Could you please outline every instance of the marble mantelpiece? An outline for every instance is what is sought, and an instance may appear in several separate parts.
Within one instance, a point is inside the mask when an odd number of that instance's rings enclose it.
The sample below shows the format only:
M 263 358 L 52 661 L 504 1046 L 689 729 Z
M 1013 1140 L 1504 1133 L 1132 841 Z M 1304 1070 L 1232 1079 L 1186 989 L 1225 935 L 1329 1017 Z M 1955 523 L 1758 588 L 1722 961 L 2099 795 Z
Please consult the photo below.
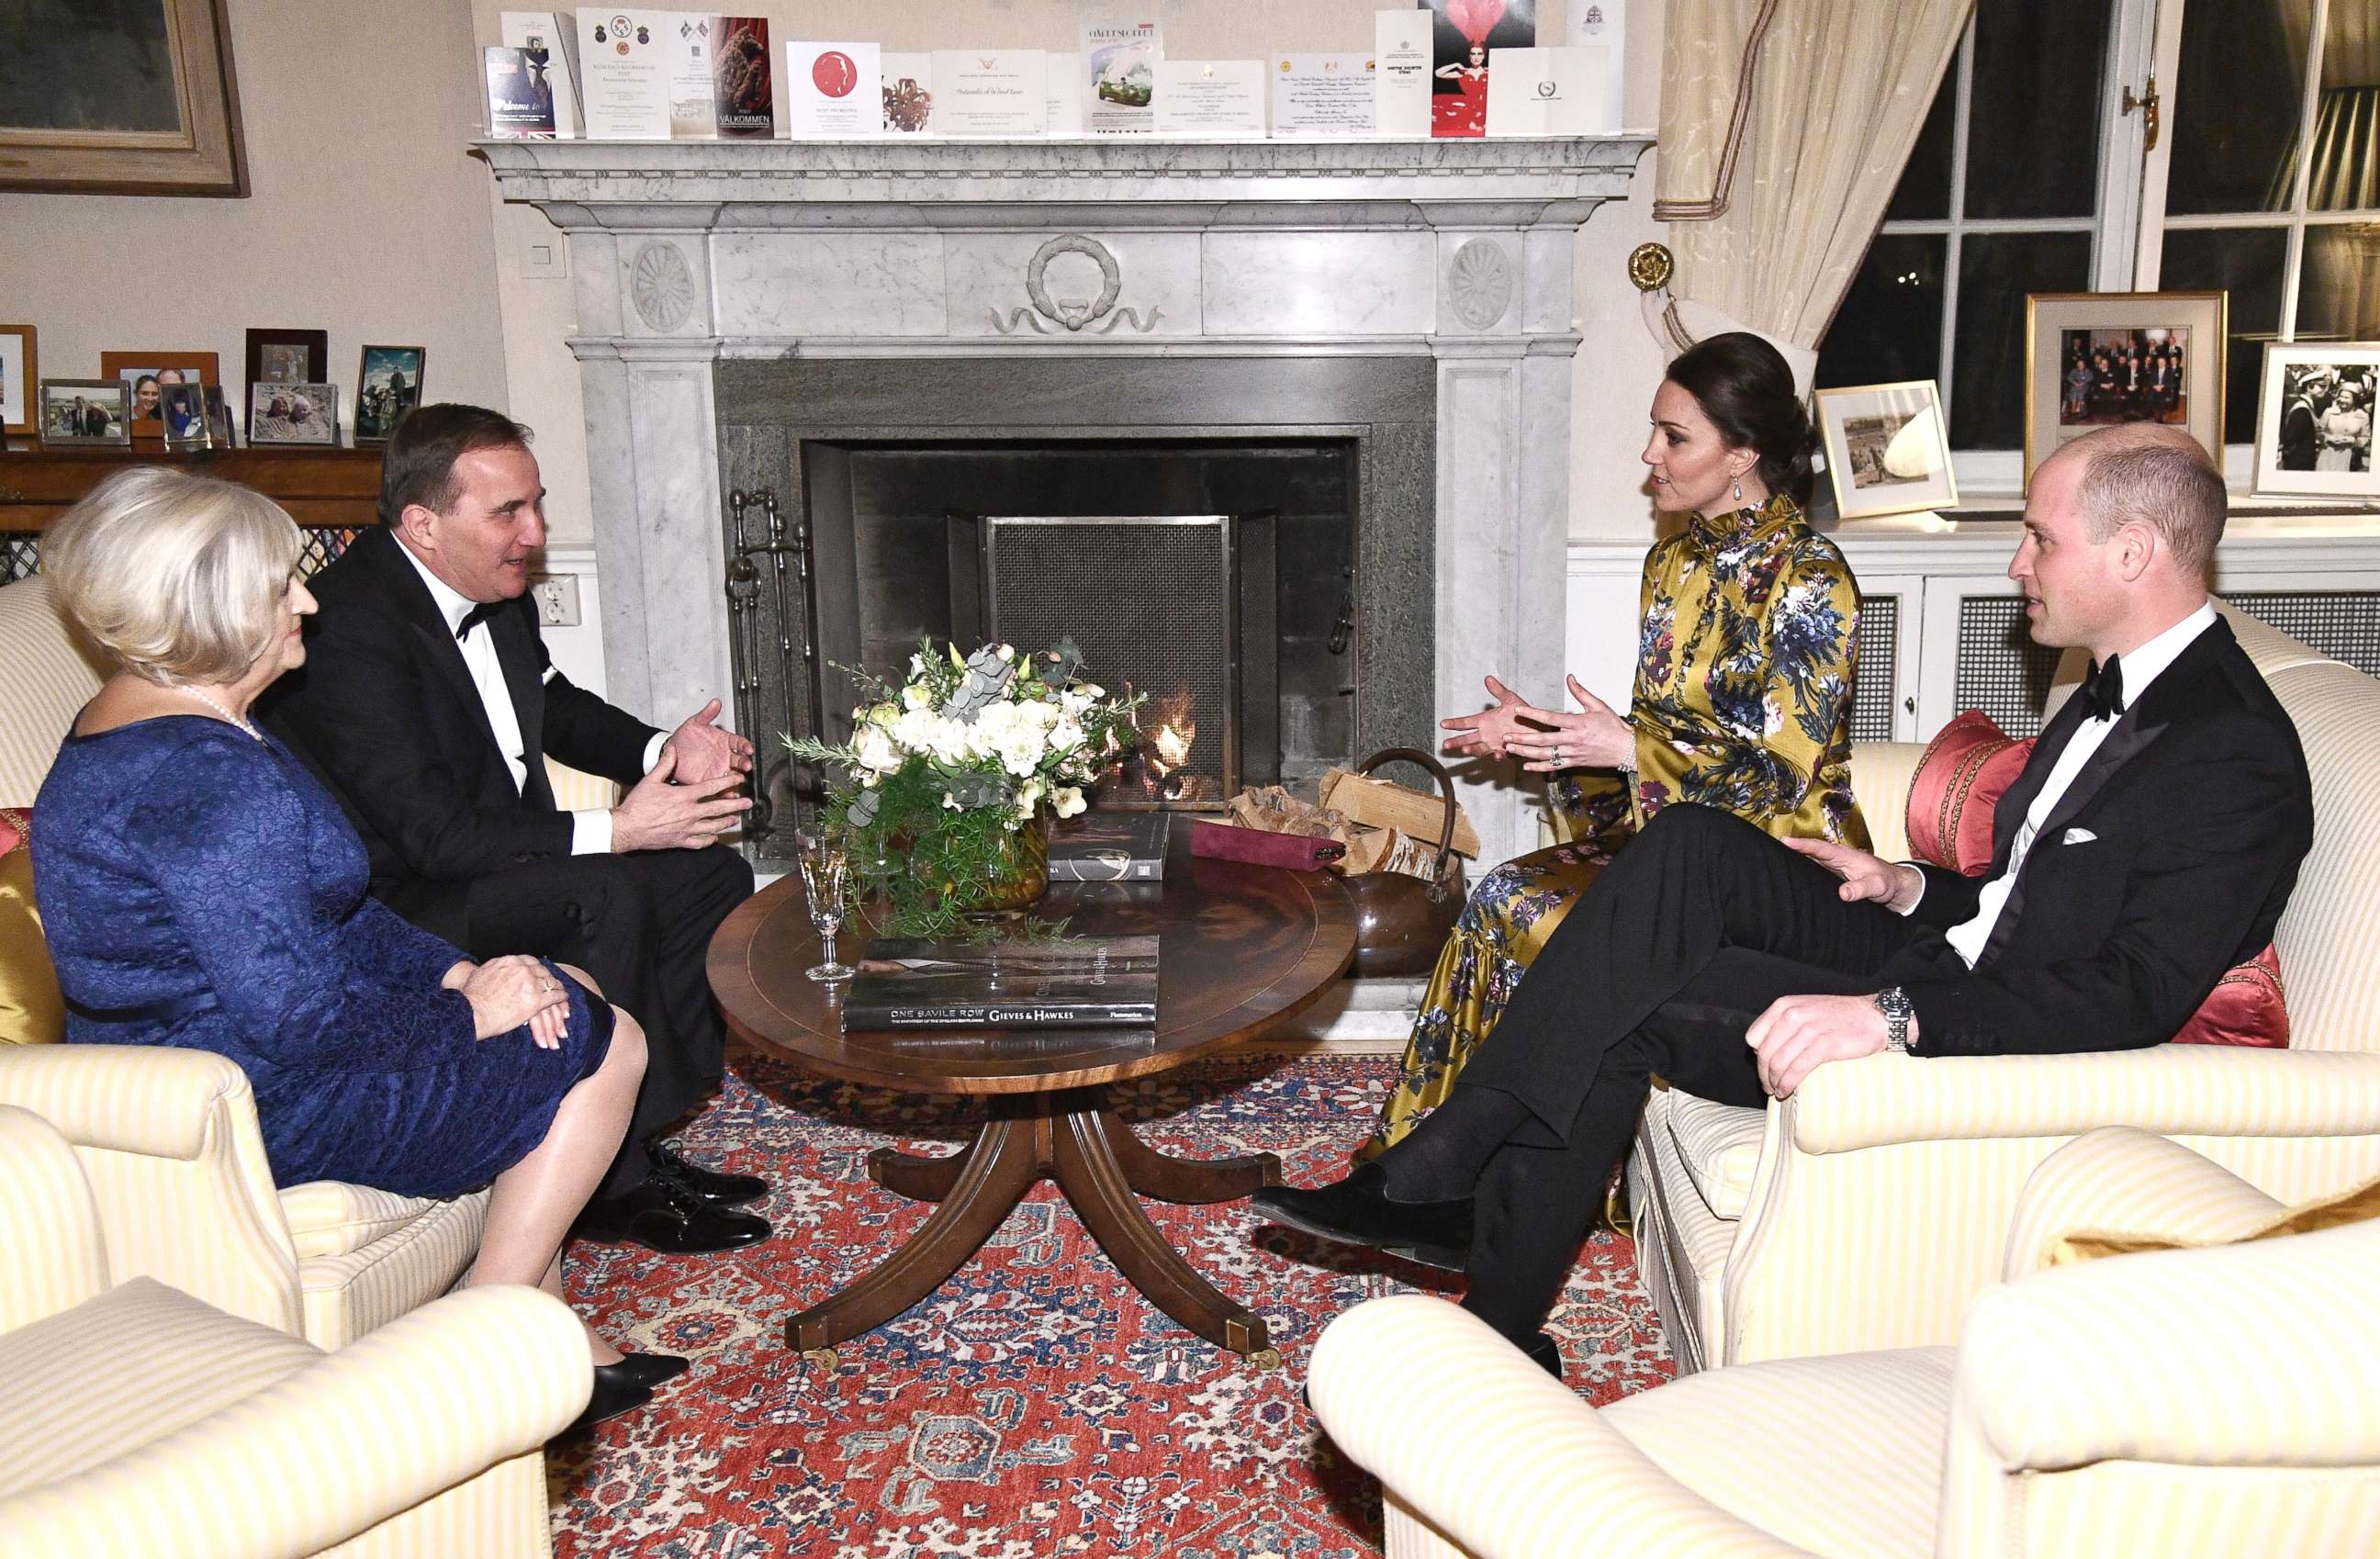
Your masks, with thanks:
M 1572 292 L 1573 235 L 1601 201 L 1624 195 L 1645 140 L 1621 139 L 1208 143 L 1148 140 L 993 142 L 481 142 L 505 199 L 535 204 L 569 236 L 600 566 L 607 676 L 614 696 L 636 709 L 690 708 L 729 683 L 714 366 L 721 358 L 1411 355 L 1437 361 L 1433 652 L 1439 707 L 1471 707 L 1486 672 L 1560 685 L 1572 359 L 1580 346 Z M 1523 790 L 1473 780 L 1464 796 L 1492 861 L 1535 844 L 1535 816 Z

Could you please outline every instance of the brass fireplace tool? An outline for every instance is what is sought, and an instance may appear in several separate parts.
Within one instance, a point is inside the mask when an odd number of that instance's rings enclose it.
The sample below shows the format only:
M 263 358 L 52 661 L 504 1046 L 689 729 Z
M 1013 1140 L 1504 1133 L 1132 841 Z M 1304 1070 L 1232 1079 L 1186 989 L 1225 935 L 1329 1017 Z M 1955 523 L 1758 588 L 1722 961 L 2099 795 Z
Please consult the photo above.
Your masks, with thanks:
M 772 832 L 772 775 L 785 772 L 792 760 L 774 748 L 771 725 L 789 731 L 794 722 L 797 652 L 793 634 L 793 591 L 798 588 L 807 606 L 810 585 L 809 534 L 806 523 L 787 524 L 772 487 L 747 491 L 737 488 L 727 494 L 735 535 L 723 582 L 730 610 L 731 652 L 740 725 L 759 731 L 755 743 L 760 751 L 752 780 L 751 832 L 762 838 Z M 782 706 L 774 721 L 762 718 L 758 707 L 764 689 L 759 599 L 764 581 L 770 586 L 774 614 L 778 682 Z M 753 540 L 746 520 L 748 507 L 760 509 L 763 539 Z M 799 649 L 801 677 L 806 684 L 813 651 L 806 642 Z

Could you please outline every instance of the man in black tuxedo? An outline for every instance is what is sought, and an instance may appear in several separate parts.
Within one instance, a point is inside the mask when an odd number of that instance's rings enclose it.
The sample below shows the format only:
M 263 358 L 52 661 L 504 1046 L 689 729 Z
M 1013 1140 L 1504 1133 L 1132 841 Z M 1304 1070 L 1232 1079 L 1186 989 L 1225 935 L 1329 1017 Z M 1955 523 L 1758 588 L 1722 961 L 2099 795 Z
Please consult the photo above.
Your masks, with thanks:
M 2316 417 L 2310 379 L 2299 382 L 2292 391 L 2282 416 L 2277 441 L 2278 469 L 2289 471 L 2313 471 L 2318 447 Z
M 2204 574 L 2225 519 L 2225 489 L 2201 449 L 2180 430 L 2139 424 L 2084 435 L 2036 472 L 2010 576 L 2022 585 L 2035 641 L 2091 650 L 2093 677 L 2052 719 L 1997 812 L 1993 867 L 1974 879 L 1818 840 L 1777 841 L 1730 814 L 1690 804 L 1669 806 L 1609 865 L 1549 940 L 1447 1101 L 1400 1143 L 1333 1187 L 1259 1190 L 1258 1208 L 1308 1232 L 1467 1268 L 1467 1307 L 1557 1373 L 1553 1342 L 1540 1331 L 1657 1073 L 1698 1096 L 1749 1106 L 1790 1095 L 1815 1067 L 1889 1048 L 1919 1057 L 2133 1048 L 2169 1040 L 2228 969 L 2267 945 L 2313 838 L 2310 782 L 2295 729 L 2206 598 Z M 1560 761 L 1561 732 L 1522 728 L 1499 734 L 1507 751 Z
M 725 1035 L 704 972 L 710 936 L 754 885 L 742 856 L 715 841 L 749 804 L 733 793 L 751 767 L 751 743 L 716 727 L 717 700 L 666 734 L 572 684 L 549 660 L 528 590 L 528 556 L 544 544 L 543 488 L 526 429 L 486 408 L 444 404 L 417 409 L 398 424 L 384 454 L 380 527 L 366 532 L 309 583 L 322 610 L 309 621 L 306 672 L 284 680 L 263 716 L 338 796 L 370 854 L 372 892 L 402 915 L 481 958 L 524 951 L 579 965 L 646 1028 L 650 1063 L 625 1147 L 577 1228 L 584 1239 L 628 1239 L 671 1252 L 724 1250 L 766 1238 L 770 1226 L 736 1205 L 767 1194 L 763 1181 L 693 1166 L 661 1140 L 663 1131 L 718 1086 Z M 628 787 L 618 807 L 575 813 L 558 811 L 542 761 L 546 755 Z

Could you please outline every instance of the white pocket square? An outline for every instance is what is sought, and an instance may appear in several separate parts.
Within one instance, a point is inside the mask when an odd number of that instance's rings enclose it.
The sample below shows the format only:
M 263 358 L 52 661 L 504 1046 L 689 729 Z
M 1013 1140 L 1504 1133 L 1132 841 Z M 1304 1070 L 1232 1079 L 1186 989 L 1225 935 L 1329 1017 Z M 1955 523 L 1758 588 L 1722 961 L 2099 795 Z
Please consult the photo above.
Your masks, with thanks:
M 2059 843 L 2070 846 L 2096 841 L 2097 836 L 2091 830 L 2080 827 L 2068 828 L 2061 836 Z

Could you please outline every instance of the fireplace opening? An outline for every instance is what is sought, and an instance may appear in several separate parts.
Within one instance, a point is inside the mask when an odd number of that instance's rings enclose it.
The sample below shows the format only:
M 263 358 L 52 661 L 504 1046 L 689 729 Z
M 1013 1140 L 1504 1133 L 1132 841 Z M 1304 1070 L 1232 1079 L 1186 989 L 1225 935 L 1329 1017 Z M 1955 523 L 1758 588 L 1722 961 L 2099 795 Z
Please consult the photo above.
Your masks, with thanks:
M 1034 652 L 1071 636 L 1102 686 L 1143 694 L 1138 747 L 1099 779 L 1091 799 L 1106 807 L 1218 810 L 1244 785 L 1317 780 L 1327 767 L 1353 762 L 1358 679 L 1355 571 L 1357 483 L 1353 439 L 886 442 L 814 439 L 800 448 L 810 641 L 801 647 L 820 735 L 845 740 L 860 693 L 846 667 L 888 676 L 905 668 L 918 641 L 1002 642 Z M 791 771 L 786 781 L 795 792 L 815 792 L 820 777 Z

